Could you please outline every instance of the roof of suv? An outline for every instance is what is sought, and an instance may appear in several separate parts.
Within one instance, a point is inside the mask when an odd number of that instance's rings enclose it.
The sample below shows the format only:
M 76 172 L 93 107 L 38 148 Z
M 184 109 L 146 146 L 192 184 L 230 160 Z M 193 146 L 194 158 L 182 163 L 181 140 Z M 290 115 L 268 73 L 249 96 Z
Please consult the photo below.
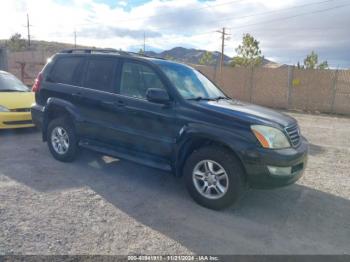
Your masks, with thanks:
M 68 49 L 60 51 L 57 55 L 66 55 L 70 54 L 83 55 L 103 55 L 120 56 L 118 57 L 137 59 L 144 60 L 152 62 L 161 61 L 168 63 L 185 65 L 182 63 L 177 62 L 170 60 L 168 60 L 164 58 L 151 56 L 146 55 L 137 53 L 113 49 L 97 49 L 93 48 L 95 49 Z

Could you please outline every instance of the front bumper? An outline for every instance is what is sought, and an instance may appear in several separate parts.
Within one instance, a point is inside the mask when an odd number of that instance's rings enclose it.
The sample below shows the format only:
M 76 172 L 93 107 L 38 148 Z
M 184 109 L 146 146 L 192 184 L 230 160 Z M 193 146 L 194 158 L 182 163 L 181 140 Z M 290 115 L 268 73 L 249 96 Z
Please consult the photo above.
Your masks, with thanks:
M 29 112 L 1 112 L 0 115 L 0 129 L 4 129 L 21 128 L 33 127 L 34 125 L 32 121 L 31 113 Z
M 302 176 L 307 164 L 308 146 L 308 142 L 303 136 L 298 147 L 294 148 L 281 149 L 277 150 L 272 150 L 260 148 L 257 150 L 244 152 L 244 164 L 248 178 L 249 185 L 254 188 L 272 188 L 284 186 L 294 183 Z M 276 167 L 277 171 L 279 167 L 291 167 L 291 174 L 274 174 L 270 172 L 268 166 Z

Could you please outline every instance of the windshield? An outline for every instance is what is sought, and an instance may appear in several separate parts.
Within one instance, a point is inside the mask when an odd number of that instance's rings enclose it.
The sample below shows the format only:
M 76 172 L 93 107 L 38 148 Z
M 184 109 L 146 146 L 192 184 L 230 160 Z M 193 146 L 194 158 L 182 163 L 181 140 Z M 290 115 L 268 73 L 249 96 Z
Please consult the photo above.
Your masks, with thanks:
M 173 84 L 177 89 L 183 98 L 188 99 L 211 99 L 226 98 L 226 96 L 209 80 L 202 74 L 196 70 L 190 67 L 181 64 L 171 63 L 166 61 L 156 60 L 154 62 L 159 65 L 162 70 L 167 76 Z
M 24 85 L 21 81 L 14 76 L 10 74 L 6 73 L 0 73 L 0 92 L 28 92 L 29 90 L 29 88 Z

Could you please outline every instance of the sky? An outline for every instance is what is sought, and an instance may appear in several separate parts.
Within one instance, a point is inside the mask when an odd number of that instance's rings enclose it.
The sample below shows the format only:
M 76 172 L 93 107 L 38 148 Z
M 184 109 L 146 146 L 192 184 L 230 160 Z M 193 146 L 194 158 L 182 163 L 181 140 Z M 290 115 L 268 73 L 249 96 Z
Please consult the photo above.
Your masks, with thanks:
M 219 31 L 224 27 L 229 34 L 225 47 L 225 54 L 235 56 L 235 48 L 240 44 L 244 33 L 250 33 L 259 41 L 262 52 L 266 58 L 280 63 L 291 64 L 302 63 L 307 54 L 313 51 L 319 54 L 319 61 L 327 60 L 332 68 L 350 68 L 350 0 L 128 0 L 8 0 L 0 0 L 0 39 L 5 39 L 18 32 L 26 37 L 26 14 L 29 14 L 32 39 L 73 43 L 75 30 L 77 37 L 77 44 L 100 47 L 110 47 L 119 49 L 136 51 L 143 47 L 144 34 L 146 38 L 146 50 L 160 51 L 179 46 L 214 51 L 220 51 L 221 43 Z

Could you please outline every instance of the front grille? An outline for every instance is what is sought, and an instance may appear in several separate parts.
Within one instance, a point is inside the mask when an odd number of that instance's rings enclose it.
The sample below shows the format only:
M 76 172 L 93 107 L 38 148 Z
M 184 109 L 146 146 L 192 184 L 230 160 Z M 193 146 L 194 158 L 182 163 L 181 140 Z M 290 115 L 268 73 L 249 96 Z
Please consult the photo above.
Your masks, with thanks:
M 16 109 L 12 109 L 9 111 L 14 112 L 29 112 L 32 110 L 29 108 L 18 108 Z
M 295 125 L 287 127 L 285 129 L 288 135 L 290 141 L 293 146 L 298 146 L 300 142 L 300 130 L 297 124 L 295 124 Z

